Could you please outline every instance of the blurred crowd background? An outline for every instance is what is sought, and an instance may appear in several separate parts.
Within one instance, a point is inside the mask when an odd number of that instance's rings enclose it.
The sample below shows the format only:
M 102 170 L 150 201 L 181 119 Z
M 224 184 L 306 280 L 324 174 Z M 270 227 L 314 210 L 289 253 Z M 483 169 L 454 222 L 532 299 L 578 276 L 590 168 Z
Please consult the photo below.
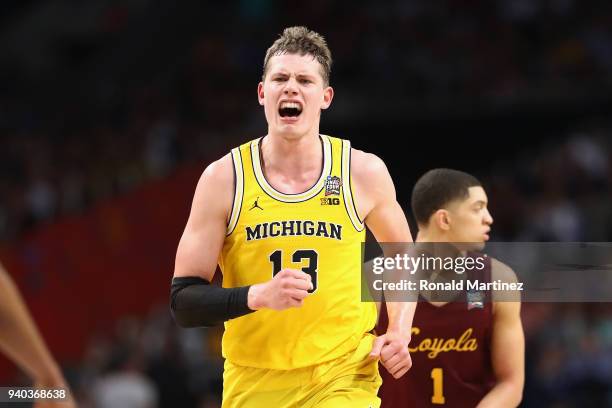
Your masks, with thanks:
M 52 317 L 63 324 L 40 323 L 83 407 L 116 407 L 118 399 L 131 400 L 130 407 L 219 407 L 221 387 L 220 329 L 180 330 L 170 320 L 167 299 L 174 255 L 199 174 L 209 164 L 238 144 L 265 134 L 265 118 L 255 96 L 265 51 L 286 25 L 304 24 L 326 36 L 335 60 L 331 80 L 337 94 L 331 108 L 322 115 L 322 132 L 352 140 L 355 147 L 378 154 L 386 161 L 396 185 L 399 200 L 409 216 L 410 190 L 420 175 L 432 167 L 452 167 L 476 174 L 486 185 L 494 220 L 492 241 L 610 241 L 612 237 L 612 5 L 610 1 L 544 0 L 403 0 L 384 4 L 370 0 L 340 2 L 321 0 L 299 3 L 269 0 L 217 2 L 140 0 L 79 2 L 72 0 L 9 1 L 0 5 L 0 258 L 15 276 L 39 321 L 44 318 L 44 300 L 69 313 Z M 586 304 L 527 304 L 522 308 L 527 338 L 527 376 L 523 407 L 612 406 L 612 305 Z M 99 239 L 114 250 L 117 262 L 129 263 L 137 277 L 109 273 L 92 252 L 83 263 L 70 258 Z M 73 309 L 80 307 L 57 296 L 58 285 L 79 291 L 102 284 L 108 291 L 86 290 L 89 307 L 77 318 Z M 106 313 L 115 285 L 133 288 L 130 309 Z M 0 365 L 2 385 L 27 381 L 8 364 Z M 130 226 L 153 233 L 125 233 L 126 218 L 146 217 L 140 212 L 154 215 Z M 78 224 L 90 225 L 92 219 L 105 224 L 80 237 Z M 77 337 L 72 348 L 62 346 L 64 337 Z M 49 252 L 62 259 L 55 263 L 45 260 Z M 138 290 L 144 278 L 150 290 Z

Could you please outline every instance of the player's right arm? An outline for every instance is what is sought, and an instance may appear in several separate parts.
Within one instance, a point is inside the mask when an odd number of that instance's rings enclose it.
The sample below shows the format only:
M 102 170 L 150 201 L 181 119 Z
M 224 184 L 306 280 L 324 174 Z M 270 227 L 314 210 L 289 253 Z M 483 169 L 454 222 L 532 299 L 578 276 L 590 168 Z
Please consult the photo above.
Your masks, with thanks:
M 199 277 L 210 282 L 213 277 L 226 234 L 227 222 L 232 204 L 233 192 L 231 187 L 234 182 L 232 157 L 228 154 L 219 160 L 209 165 L 199 179 L 194 196 L 189 217 L 178 246 L 175 264 L 174 277 Z
M 304 272 L 288 269 L 282 270 L 268 282 L 237 288 L 222 288 L 211 284 L 226 234 L 228 220 L 233 198 L 233 190 L 227 187 L 234 185 L 233 163 L 229 154 L 208 166 L 202 175 L 196 188 L 189 218 L 178 246 L 171 292 L 171 308 L 178 324 L 184 327 L 213 326 L 262 308 L 280 310 L 291 307 L 299 307 L 311 287 L 310 276 Z

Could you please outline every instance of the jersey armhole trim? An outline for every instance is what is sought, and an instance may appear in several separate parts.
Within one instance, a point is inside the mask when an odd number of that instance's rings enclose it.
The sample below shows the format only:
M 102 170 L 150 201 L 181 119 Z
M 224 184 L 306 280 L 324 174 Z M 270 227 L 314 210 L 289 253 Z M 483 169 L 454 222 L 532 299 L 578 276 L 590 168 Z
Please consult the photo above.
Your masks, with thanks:
M 240 148 L 234 148 L 231 152 L 234 174 L 234 194 L 232 207 L 226 232 L 226 236 L 230 235 L 234 230 L 237 224 L 240 215 L 244 192 L 244 175 Z
M 342 181 L 343 199 L 347 213 L 355 229 L 359 232 L 363 231 L 365 226 L 363 222 L 358 215 L 353 197 L 350 173 L 351 151 L 350 141 L 343 139 L 342 144 L 341 171 Z

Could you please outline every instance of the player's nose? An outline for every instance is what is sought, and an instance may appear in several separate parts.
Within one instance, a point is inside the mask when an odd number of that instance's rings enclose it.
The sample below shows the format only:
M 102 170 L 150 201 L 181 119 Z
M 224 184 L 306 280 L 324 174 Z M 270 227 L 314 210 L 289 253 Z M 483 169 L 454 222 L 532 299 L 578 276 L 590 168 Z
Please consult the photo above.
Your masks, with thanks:
M 297 82 L 295 78 L 291 77 L 286 81 L 284 91 L 285 96 L 286 95 L 296 95 L 297 93 Z
M 488 209 L 485 208 L 485 212 L 484 219 L 485 224 L 490 225 L 494 222 L 493 218 Z

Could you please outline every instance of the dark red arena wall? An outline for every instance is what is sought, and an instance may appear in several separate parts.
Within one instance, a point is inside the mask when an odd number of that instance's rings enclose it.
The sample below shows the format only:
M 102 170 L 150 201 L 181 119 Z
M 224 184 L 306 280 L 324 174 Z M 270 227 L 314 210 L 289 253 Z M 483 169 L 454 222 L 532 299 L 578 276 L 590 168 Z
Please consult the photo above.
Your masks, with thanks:
M 190 165 L 179 169 L 166 179 L 149 183 L 127 195 L 102 202 L 83 215 L 65 218 L 26 234 L 20 241 L 0 249 L 0 258 L 18 285 L 37 324 L 54 356 L 61 364 L 80 360 L 91 336 L 97 332 L 109 330 L 121 316 L 144 316 L 154 304 L 167 303 L 177 245 L 189 213 L 193 192 L 204 165 Z M 13 378 L 16 368 L 0 355 L 0 384 L 5 384 Z

